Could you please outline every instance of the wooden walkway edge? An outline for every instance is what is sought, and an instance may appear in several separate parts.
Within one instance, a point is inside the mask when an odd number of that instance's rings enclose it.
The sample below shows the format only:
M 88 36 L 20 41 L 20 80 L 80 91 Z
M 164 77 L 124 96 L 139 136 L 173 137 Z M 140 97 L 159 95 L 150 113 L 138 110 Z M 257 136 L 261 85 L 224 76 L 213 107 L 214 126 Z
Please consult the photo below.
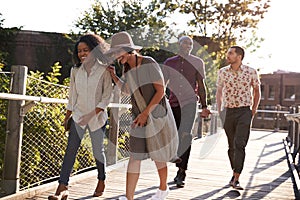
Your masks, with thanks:
M 168 178 L 170 190 L 168 200 L 177 200 L 228 199 L 274 199 L 287 200 L 296 199 L 295 190 L 295 182 L 292 177 L 292 173 L 289 167 L 283 142 L 283 140 L 288 133 L 253 130 L 246 148 L 246 157 L 244 169 L 240 178 L 240 183 L 246 189 L 237 191 L 227 185 L 232 175 L 227 154 L 227 140 L 223 130 L 217 134 L 198 139 L 193 141 L 192 150 L 189 166 L 187 173 L 186 184 L 184 188 L 177 188 L 173 182 L 177 170 L 174 164 L 169 163 L 169 174 Z M 71 178 L 69 199 L 117 199 L 125 193 L 126 161 L 119 164 L 107 172 L 106 190 L 102 197 L 96 198 L 91 196 L 95 188 L 97 181 L 95 171 L 90 172 L 83 175 L 75 181 L 75 177 Z M 143 200 L 148 199 L 156 192 L 159 181 L 153 162 L 148 160 L 142 162 L 142 170 L 136 191 L 135 199 Z M 47 188 L 22 199 L 33 200 L 42 200 L 47 199 L 47 196 L 54 193 L 57 182 Z M 15 196 L 14 200 L 19 199 Z M 7 196 L 5 200 L 10 199 Z

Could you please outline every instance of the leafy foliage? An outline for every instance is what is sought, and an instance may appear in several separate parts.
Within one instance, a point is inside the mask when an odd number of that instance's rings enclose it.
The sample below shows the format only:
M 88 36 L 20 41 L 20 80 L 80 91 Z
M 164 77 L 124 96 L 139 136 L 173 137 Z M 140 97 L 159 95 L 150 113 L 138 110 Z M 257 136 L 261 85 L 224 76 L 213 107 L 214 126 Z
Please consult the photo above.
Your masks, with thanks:
M 48 180 L 52 180 L 58 177 L 61 169 L 62 160 L 65 153 L 65 149 L 67 144 L 67 136 L 64 132 L 64 129 L 61 122 L 63 121 L 65 110 L 65 104 L 51 103 L 41 103 L 37 102 L 32 109 L 28 111 L 24 117 L 22 144 L 20 182 L 20 188 L 23 189 L 41 184 Z M 30 71 L 30 75 L 27 80 L 26 91 L 26 95 L 37 96 L 61 99 L 66 99 L 68 94 L 68 87 L 57 84 L 60 73 L 61 66 L 57 63 L 51 67 L 53 70 L 45 75 L 43 72 L 35 71 L 37 72 Z M 85 134 L 80 146 L 73 169 L 73 174 L 90 168 L 94 168 L 95 165 L 90 138 Z M 6 115 L 8 100 L 1 100 L 0 109 L 1 107 L 0 118 L 0 136 L 1 140 L 0 147 L 2 150 L 0 156 L 0 172 L 2 172 L 2 167 L 4 155 L 5 141 L 5 133 L 7 120 Z M 0 73 L 1 92 L 9 93 L 10 77 L 2 76 L 2 73 Z M 121 159 L 127 156 L 121 153 L 126 148 L 121 145 L 121 149 L 119 149 L 118 158 Z M 119 139 L 120 144 L 126 145 L 124 139 L 125 135 Z M 64 82 L 68 85 L 69 81 L 68 77 Z M 108 143 L 107 138 L 104 143 Z
M 220 45 L 220 50 L 216 52 L 216 59 L 218 59 L 221 66 L 224 66 L 224 61 L 225 53 L 230 46 L 236 44 L 237 40 L 242 40 L 248 37 L 250 33 L 257 29 L 257 26 L 260 20 L 264 18 L 264 14 L 268 11 L 270 0 L 249 0 L 245 1 L 233 0 L 222 1 L 214 0 L 184 0 L 180 7 L 180 12 L 185 14 L 192 13 L 193 17 L 192 19 L 188 21 L 188 25 L 195 28 L 195 32 L 199 32 L 203 35 L 209 37 Z
M 47 76 L 45 77 L 47 78 L 49 82 L 54 83 L 58 83 L 59 81 L 59 79 L 57 77 L 61 76 L 60 69 L 63 67 L 59 65 L 59 62 L 57 62 L 50 68 L 52 68 L 52 72 L 49 72 Z
M 37 103 L 25 116 L 24 120 L 21 165 L 21 188 L 30 187 L 33 183 L 37 183 L 58 176 L 60 171 L 62 161 L 67 143 L 67 138 L 62 123 L 65 111 L 65 104 L 61 104 L 53 103 L 54 104 Z M 68 87 L 65 87 L 57 85 L 61 67 L 59 63 L 55 63 L 51 72 L 47 73 L 46 78 L 49 81 L 44 81 L 44 73 L 38 72 L 30 72 L 30 77 L 27 82 L 26 91 L 27 95 L 49 97 L 51 98 L 66 99 L 68 94 Z M 89 167 L 94 166 L 94 160 L 89 139 L 85 137 L 79 150 L 74 167 L 74 172 Z
M 109 0 L 106 4 L 102 1 L 96 0 L 90 9 L 84 12 L 83 17 L 78 19 L 74 26 L 80 30 L 79 35 L 83 32 L 93 32 L 100 35 L 105 39 L 107 39 L 115 33 L 122 31 L 129 31 L 137 44 L 143 44 L 144 47 L 149 47 L 163 45 L 167 42 L 166 38 L 170 38 L 174 35 L 169 26 L 164 19 L 168 16 L 169 13 L 155 1 L 151 1 L 146 6 L 144 1 L 138 0 L 123 1 L 117 0 Z
M 3 172 L 4 153 L 5 148 L 6 132 L 7 113 L 8 101 L 3 99 L 0 99 L 0 174 L 4 173 Z M 5 74 L 4 73 L 0 73 L 0 90 L 1 93 L 9 92 L 10 84 L 10 76 Z M 1 70 L 2 66 L 0 64 L 0 72 L 1 72 Z
M 89 11 L 84 12 L 84 16 L 75 23 L 75 27 L 79 29 L 83 32 L 92 32 L 100 34 L 103 38 L 107 39 L 113 34 L 123 30 L 130 31 L 136 44 L 141 44 L 145 47 L 142 52 L 153 57 L 159 61 L 163 61 L 175 51 L 166 52 L 165 49 L 170 49 L 169 42 L 173 37 L 183 34 L 208 37 L 219 48 L 212 48 L 212 51 L 208 48 L 204 47 L 199 49 L 200 53 L 204 48 L 209 51 L 203 58 L 206 64 L 208 90 L 214 91 L 217 70 L 226 64 L 225 59 L 227 49 L 232 45 L 234 45 L 240 40 L 248 40 L 247 48 L 251 47 L 253 52 L 258 47 L 262 39 L 255 36 L 255 31 L 259 22 L 264 16 L 270 6 L 270 0 L 249 0 L 245 1 L 233 0 L 217 1 L 219 0 L 153 0 L 144 2 L 140 0 L 132 0 L 128 1 L 116 0 L 108 0 L 105 5 L 102 1 L 96 0 Z M 182 29 L 180 33 L 174 33 L 173 24 L 167 23 L 168 19 L 172 19 L 175 13 L 179 13 L 189 16 L 187 23 L 190 29 L 186 30 Z M 175 24 L 179 19 L 175 19 Z M 155 30 L 149 29 L 149 27 Z

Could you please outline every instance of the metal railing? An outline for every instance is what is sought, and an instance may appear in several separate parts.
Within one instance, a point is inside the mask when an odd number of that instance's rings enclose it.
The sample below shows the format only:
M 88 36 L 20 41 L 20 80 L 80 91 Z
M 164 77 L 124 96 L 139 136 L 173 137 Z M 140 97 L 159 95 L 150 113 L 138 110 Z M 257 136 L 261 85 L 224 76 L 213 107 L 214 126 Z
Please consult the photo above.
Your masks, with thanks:
M 11 67 L 17 71 L 9 74 L 5 79 L 7 86 L 6 90 L 0 90 L 0 96 L 1 106 L 5 112 L 0 116 L 6 116 L 2 121 L 1 127 L 3 138 L 2 142 L 3 150 L 5 144 L 5 152 L 6 158 L 0 171 L 3 175 L 2 188 L 5 192 L 1 191 L 0 197 L 40 185 L 58 178 L 67 141 L 67 136 L 61 123 L 63 120 L 67 101 L 68 87 L 63 85 L 55 84 L 33 77 L 25 75 L 27 70 L 20 72 L 20 66 L 16 67 Z M 115 88 L 113 102 L 109 104 L 109 124 L 107 128 L 105 140 L 105 152 L 107 156 L 107 164 L 111 165 L 129 156 L 129 147 L 128 143 L 131 120 L 130 109 L 130 96 L 121 96 L 119 91 Z M 95 168 L 94 160 L 92 154 L 91 143 L 87 133 L 84 135 L 73 170 L 73 174 Z M 207 119 L 197 118 L 193 131 L 195 137 L 202 137 L 216 133 L 220 125 L 217 112 L 215 112 Z M 22 79 L 17 76 L 24 76 L 23 80 L 25 84 L 23 90 L 18 89 L 14 91 L 14 87 L 20 87 Z M 200 113 L 201 109 L 197 111 Z
M 10 73 L 12 76 L 0 76 L 1 83 L 7 83 L 5 89 L 0 91 L 1 109 L 6 112 L 1 114 L 1 135 L 3 139 L 1 141 L 2 153 L 5 152 L 1 159 L 1 173 L 3 176 L 1 190 L 1 196 L 5 196 L 4 191 L 8 194 L 16 192 L 42 184 L 55 179 L 59 176 L 62 160 L 66 146 L 67 138 L 61 123 L 63 121 L 67 99 L 68 87 L 61 85 L 55 84 L 25 75 L 26 70 L 20 73 L 20 66 L 16 66 L 17 73 Z M 107 126 L 105 141 L 106 154 L 109 154 L 107 161 L 109 165 L 115 163 L 119 160 L 128 157 L 128 139 L 129 127 L 123 123 L 118 124 L 118 126 L 114 125 L 115 120 L 110 120 L 111 123 Z M 86 134 L 82 141 L 74 167 L 73 173 L 77 173 L 94 168 L 95 164 L 93 158 L 90 139 Z M 114 118 L 123 121 L 130 121 L 130 111 L 129 98 L 124 96 L 109 104 L 109 112 L 115 112 Z M 14 83 L 18 87 L 27 88 L 26 93 L 14 90 Z M 115 133 L 111 133 L 112 127 L 115 127 Z M 20 83 L 23 78 L 24 87 Z M 110 135 L 116 135 L 116 140 Z M 24 77 L 20 79 L 19 74 Z M 11 88 L 10 82 L 13 83 Z
M 292 173 L 293 179 L 295 183 L 295 191 L 296 191 L 299 198 L 300 194 L 300 177 L 299 173 L 300 167 L 300 155 L 299 157 L 300 149 L 300 106 L 294 106 L 290 107 L 290 114 L 285 114 L 285 116 L 289 122 L 290 124 L 289 128 L 288 135 L 284 141 L 283 139 L 283 141 L 285 145 L 285 150 L 287 155 L 287 159 L 290 169 Z
M 299 156 L 300 148 L 300 125 L 299 127 L 300 121 L 300 115 L 299 110 L 300 112 L 300 107 L 298 106 L 293 106 L 295 107 L 291 107 L 291 110 L 289 114 L 285 114 L 285 116 L 290 123 L 290 125 L 288 135 L 286 138 L 286 141 L 289 148 L 289 152 L 292 156 L 293 163 L 296 163 L 296 157 Z

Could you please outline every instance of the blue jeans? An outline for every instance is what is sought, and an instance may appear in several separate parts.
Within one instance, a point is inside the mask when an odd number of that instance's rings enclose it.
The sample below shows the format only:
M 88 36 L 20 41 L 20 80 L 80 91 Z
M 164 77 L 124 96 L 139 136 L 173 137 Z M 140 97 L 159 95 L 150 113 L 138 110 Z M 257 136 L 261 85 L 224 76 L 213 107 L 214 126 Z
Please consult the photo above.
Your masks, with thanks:
M 86 129 L 88 129 L 90 136 L 92 144 L 93 154 L 96 162 L 96 166 L 98 171 L 98 179 L 101 180 L 105 180 L 106 176 L 105 168 L 106 164 L 106 159 L 104 151 L 104 147 L 103 143 L 105 126 L 93 132 L 92 133 L 88 126 L 86 127 L 88 128 L 83 129 L 77 124 L 73 121 L 72 120 L 69 133 L 68 140 L 67 148 L 64 157 L 62 167 L 60 174 L 59 183 L 61 183 L 65 185 L 68 185 L 70 175 L 72 171 L 74 163 L 76 158 L 77 152 L 79 148 Z

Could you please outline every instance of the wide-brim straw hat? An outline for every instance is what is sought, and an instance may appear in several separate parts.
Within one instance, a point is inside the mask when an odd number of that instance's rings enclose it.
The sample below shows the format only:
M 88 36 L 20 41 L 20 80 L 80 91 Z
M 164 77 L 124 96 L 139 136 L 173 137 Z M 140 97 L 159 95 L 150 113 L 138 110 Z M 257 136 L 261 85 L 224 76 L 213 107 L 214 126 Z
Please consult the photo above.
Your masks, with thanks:
M 118 33 L 117 33 L 112 36 L 111 41 L 111 45 L 109 50 L 104 53 L 107 54 L 112 54 L 118 51 L 123 48 L 126 48 L 134 50 L 139 50 L 143 48 L 142 46 L 135 45 L 131 37 L 127 32 L 123 31 Z

